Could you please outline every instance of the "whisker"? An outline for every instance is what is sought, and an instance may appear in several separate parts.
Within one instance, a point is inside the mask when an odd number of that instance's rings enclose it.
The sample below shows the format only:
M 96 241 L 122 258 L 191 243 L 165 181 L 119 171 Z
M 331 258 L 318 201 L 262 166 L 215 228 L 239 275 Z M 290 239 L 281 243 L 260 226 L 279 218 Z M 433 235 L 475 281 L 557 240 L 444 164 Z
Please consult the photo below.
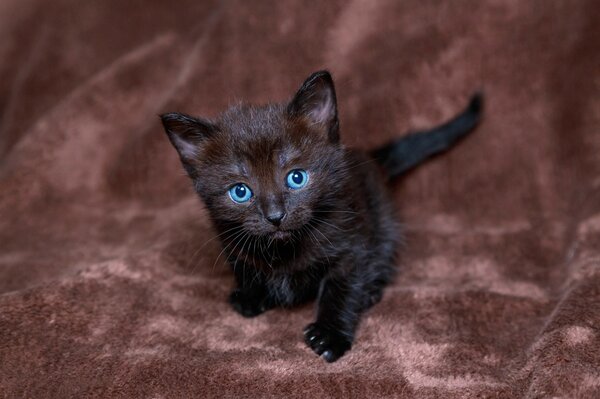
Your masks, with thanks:
M 223 253 L 232 243 L 236 242 L 236 246 L 237 244 L 237 238 L 241 237 L 242 235 L 246 233 L 243 229 L 241 232 L 236 232 L 234 236 L 234 237 L 229 238 L 231 239 L 231 242 L 225 246 L 224 247 L 219 254 L 213 264 L 212 269 L 214 272 L 214 269 L 220 257 Z
M 311 225 L 315 230 L 316 231 L 320 234 L 321 234 L 322 237 L 326 239 L 331 246 L 334 247 L 333 243 L 331 242 L 327 236 L 320 231 L 316 225 L 312 225 L 311 223 Z M 310 222 L 309 223 L 310 225 Z
M 244 250 L 245 246 L 247 242 L 250 238 L 250 233 L 249 233 L 244 237 L 246 237 L 244 241 L 240 250 L 239 251 L 235 261 L 234 262 L 234 269 L 237 264 L 240 255 Z M 246 265 L 246 264 L 244 261 L 243 266 L 243 285 L 245 286 Z
M 253 235 L 250 235 L 250 242 L 246 251 L 246 255 L 244 259 L 244 264 L 246 264 L 248 258 L 249 252 L 250 254 L 250 247 L 252 246 L 253 240 L 255 243 L 255 239 Z
M 319 241 L 312 231 L 307 227 L 307 232 L 314 237 L 315 241 L 315 245 L 320 248 L 323 249 L 323 253 L 327 259 L 328 265 L 332 265 L 326 251 L 324 247 Z M 309 221 L 309 225 L 315 229 L 317 231 L 333 246 L 327 237 L 321 232 L 316 227 L 316 226 L 310 224 L 310 222 Z
M 250 245 L 254 246 L 252 250 L 253 254 L 253 260 L 256 254 L 256 245 L 260 237 L 258 237 L 252 236 L 252 242 L 249 246 L 248 250 L 246 254 L 246 258 L 244 261 L 245 264 L 249 253 Z M 256 262 L 252 261 L 255 273 L 250 285 L 251 287 L 253 284 L 255 279 L 258 278 L 260 271 L 255 268 L 257 267 L 254 267 L 255 263 Z
M 322 223 L 343 232 L 348 232 L 349 230 L 342 229 L 337 226 L 334 225 L 324 220 L 319 218 L 313 217 L 314 220 Z
M 314 210 L 313 213 L 340 213 L 355 214 L 359 214 L 359 212 L 352 211 L 348 211 L 330 210 Z
M 207 244 L 220 237 L 226 234 L 231 232 L 242 228 L 244 226 L 236 226 L 234 227 L 229 229 L 217 235 L 216 235 L 203 243 L 192 255 L 186 265 L 185 268 L 187 270 L 193 261 L 196 256 Z M 196 270 L 197 264 L 195 264 L 193 268 L 189 274 L 193 274 Z
M 271 269 L 273 269 L 272 265 L 269 262 L 265 256 L 264 251 L 263 241 L 261 238 L 260 245 L 259 243 L 261 255 L 264 260 Z

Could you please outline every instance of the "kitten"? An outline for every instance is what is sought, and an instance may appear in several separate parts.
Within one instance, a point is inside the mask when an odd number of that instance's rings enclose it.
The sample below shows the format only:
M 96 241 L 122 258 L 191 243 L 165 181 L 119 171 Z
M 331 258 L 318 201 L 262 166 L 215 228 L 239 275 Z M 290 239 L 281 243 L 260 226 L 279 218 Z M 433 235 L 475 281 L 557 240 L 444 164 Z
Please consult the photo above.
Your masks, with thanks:
M 399 175 L 434 154 L 445 150 L 474 127 L 479 119 L 481 99 L 477 94 L 463 113 L 445 125 L 429 131 L 406 136 L 370 153 L 345 148 L 340 142 L 336 97 L 332 78 L 326 70 L 311 74 L 289 103 L 260 106 L 237 105 L 227 110 L 214 121 L 172 112 L 161 116 L 164 127 L 199 195 L 206 205 L 233 270 L 237 285 L 228 299 L 233 308 L 243 316 L 252 317 L 278 306 L 289 307 L 318 298 L 316 320 L 304 329 L 306 345 L 332 363 L 350 349 L 362 313 L 381 300 L 383 288 L 392 278 L 400 233 L 385 181 Z

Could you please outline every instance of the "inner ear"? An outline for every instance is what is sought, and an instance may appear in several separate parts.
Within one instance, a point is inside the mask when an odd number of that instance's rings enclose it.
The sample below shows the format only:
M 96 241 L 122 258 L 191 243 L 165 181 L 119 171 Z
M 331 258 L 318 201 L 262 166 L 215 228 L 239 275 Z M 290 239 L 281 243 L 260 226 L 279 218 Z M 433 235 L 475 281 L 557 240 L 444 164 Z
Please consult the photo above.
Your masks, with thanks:
M 334 85 L 330 73 L 326 71 L 318 71 L 309 76 L 300 88 L 288 106 L 287 110 L 289 115 L 293 117 L 300 117 L 305 119 L 312 125 L 316 125 L 324 131 L 331 142 L 339 142 L 339 125 L 337 111 L 337 103 Z
M 198 156 L 199 150 L 205 141 L 219 130 L 214 124 L 202 119 L 179 113 L 169 113 L 161 115 L 161 119 L 165 130 L 172 144 L 177 150 L 185 167 Z

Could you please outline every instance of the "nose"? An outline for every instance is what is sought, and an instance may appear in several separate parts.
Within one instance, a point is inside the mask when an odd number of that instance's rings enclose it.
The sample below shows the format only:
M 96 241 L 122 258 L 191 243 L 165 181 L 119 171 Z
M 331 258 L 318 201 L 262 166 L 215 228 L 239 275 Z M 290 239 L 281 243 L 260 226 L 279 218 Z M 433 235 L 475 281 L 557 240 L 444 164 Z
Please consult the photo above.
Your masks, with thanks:
M 267 215 L 266 218 L 269 222 L 276 226 L 279 226 L 282 220 L 286 215 L 284 212 L 280 211 L 276 211 Z

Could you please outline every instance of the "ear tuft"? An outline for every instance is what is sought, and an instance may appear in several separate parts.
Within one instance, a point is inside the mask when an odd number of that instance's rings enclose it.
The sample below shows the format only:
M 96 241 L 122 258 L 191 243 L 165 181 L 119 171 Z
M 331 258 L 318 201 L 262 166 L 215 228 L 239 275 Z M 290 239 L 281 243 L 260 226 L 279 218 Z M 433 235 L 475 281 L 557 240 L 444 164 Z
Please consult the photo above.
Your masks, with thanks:
M 293 117 L 302 117 L 306 119 L 313 125 L 319 125 L 323 127 L 330 141 L 335 142 L 339 142 L 339 125 L 337 111 L 337 103 L 334 85 L 331 75 L 328 71 L 318 71 L 309 76 L 298 91 L 288 106 L 287 110 L 289 115 Z
M 210 122 L 179 113 L 168 113 L 160 116 L 165 130 L 172 144 L 177 149 L 184 166 L 198 156 L 198 150 L 204 141 L 218 131 L 218 128 Z

